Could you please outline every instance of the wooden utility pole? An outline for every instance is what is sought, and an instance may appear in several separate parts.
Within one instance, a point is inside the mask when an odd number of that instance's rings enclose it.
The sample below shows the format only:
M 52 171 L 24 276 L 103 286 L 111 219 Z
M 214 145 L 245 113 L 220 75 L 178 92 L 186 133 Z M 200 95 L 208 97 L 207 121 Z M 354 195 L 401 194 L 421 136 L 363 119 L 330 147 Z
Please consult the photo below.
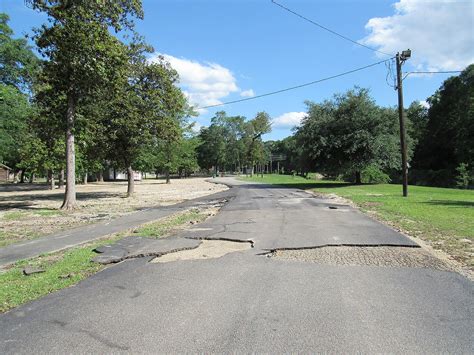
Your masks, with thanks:
M 403 54 L 397 53 L 396 56 L 397 82 L 398 100 L 399 121 L 400 127 L 400 141 L 401 145 L 402 167 L 403 192 L 403 196 L 406 197 L 408 196 L 408 178 L 407 155 L 406 133 L 405 130 L 405 114 L 403 102 L 402 72 L 401 67 L 403 62 L 410 57 L 412 51 L 408 50 L 401 53 Z

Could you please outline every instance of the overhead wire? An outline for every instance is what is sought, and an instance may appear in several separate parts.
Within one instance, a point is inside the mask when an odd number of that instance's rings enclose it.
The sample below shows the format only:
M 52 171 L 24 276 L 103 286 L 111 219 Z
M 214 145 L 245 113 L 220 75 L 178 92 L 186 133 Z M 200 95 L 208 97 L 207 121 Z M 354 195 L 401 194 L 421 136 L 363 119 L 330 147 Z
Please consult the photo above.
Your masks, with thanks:
M 455 70 L 451 71 L 415 71 L 405 72 L 402 80 L 403 80 L 411 74 L 451 74 L 460 73 L 463 71 L 461 70 Z
M 372 51 L 388 56 L 394 56 L 394 54 L 390 54 L 376 49 L 359 42 L 339 33 L 325 26 L 324 26 L 317 22 L 308 18 L 281 4 L 273 0 L 271 0 L 272 3 L 287 11 L 296 16 L 312 24 L 345 40 L 348 41 Z
M 237 103 L 256 99 L 277 94 L 288 91 L 293 90 L 312 85 L 322 82 L 337 78 L 343 76 L 369 68 L 384 63 L 393 59 L 394 58 L 390 58 L 384 60 L 361 67 L 354 69 L 341 73 L 327 77 L 302 84 L 282 89 L 262 94 L 251 97 L 234 100 L 217 104 L 200 107 L 196 107 L 195 109 L 204 109 L 222 106 Z

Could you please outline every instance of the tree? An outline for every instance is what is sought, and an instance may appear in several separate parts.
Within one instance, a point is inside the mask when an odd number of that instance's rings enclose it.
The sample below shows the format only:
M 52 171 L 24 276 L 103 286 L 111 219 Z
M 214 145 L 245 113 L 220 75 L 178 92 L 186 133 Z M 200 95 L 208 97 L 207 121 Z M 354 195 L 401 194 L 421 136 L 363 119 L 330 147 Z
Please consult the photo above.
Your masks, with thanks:
M 0 162 L 5 164 L 16 170 L 21 160 L 19 149 L 27 137 L 28 133 L 28 120 L 33 113 L 33 109 L 30 104 L 26 95 L 20 92 L 16 87 L 6 85 L 0 82 Z
M 307 101 L 308 115 L 303 121 L 296 134 L 298 142 L 304 152 L 314 163 L 316 168 L 323 173 L 332 176 L 336 176 L 340 174 L 350 174 L 355 177 L 356 183 L 362 183 L 362 171 L 370 166 L 374 166 L 380 169 L 393 168 L 399 166 L 399 152 L 397 136 L 396 113 L 394 109 L 382 109 L 376 106 L 366 89 L 357 88 L 341 95 L 335 95 L 334 100 L 328 100 L 320 104 Z
M 8 26 L 9 16 L 4 13 L 0 13 L 0 82 L 9 86 L 13 86 L 19 90 L 24 91 L 30 87 L 38 69 L 38 60 L 27 43 L 26 39 L 12 39 L 13 30 Z
M 474 64 L 470 64 L 460 75 L 448 78 L 436 92 L 427 100 L 429 104 L 426 126 L 420 136 L 413 164 L 415 168 L 422 170 L 436 172 L 433 177 L 429 179 L 428 183 L 438 185 L 455 185 L 456 169 L 462 163 L 473 166 L 474 162 L 474 121 Z
M 255 118 L 251 120 L 246 124 L 245 128 L 245 132 L 244 141 L 247 148 L 246 155 L 246 162 L 250 167 L 250 175 L 253 175 L 255 163 L 263 164 L 267 161 L 267 157 L 262 140 L 262 135 L 271 131 L 270 116 L 265 112 L 260 112 L 256 114 Z
M 143 46 L 132 46 L 130 53 L 131 57 L 130 66 L 120 91 L 110 102 L 108 125 L 107 129 L 116 162 L 127 169 L 128 181 L 127 196 L 134 194 L 134 166 L 144 165 L 143 154 L 145 147 L 151 147 L 155 150 L 163 146 L 167 149 L 164 153 L 172 153 L 172 146 L 168 146 L 181 138 L 180 121 L 188 112 L 187 102 L 181 90 L 175 86 L 178 80 L 178 75 L 162 57 L 156 63 L 148 63 L 144 55 L 150 49 Z M 172 159 L 167 154 L 166 159 Z
M 140 0 L 122 0 L 118 2 L 113 0 L 105 0 L 101 1 L 91 0 L 74 1 L 70 0 L 30 0 L 32 8 L 45 12 L 49 19 L 49 23 L 36 30 L 35 39 L 39 51 L 46 60 L 43 70 L 44 78 L 53 89 L 55 95 L 65 95 L 67 107 L 63 115 L 66 128 L 66 189 L 62 209 L 73 209 L 76 205 L 75 180 L 75 130 L 77 107 L 85 98 L 93 96 L 97 89 L 108 87 L 111 91 L 115 90 L 114 85 L 118 83 L 127 60 L 126 52 L 124 47 L 117 38 L 110 33 L 109 29 L 117 31 L 125 29 L 133 29 L 133 17 L 143 18 L 143 12 Z
M 213 167 L 216 175 L 220 166 L 223 167 L 225 160 L 225 152 L 226 148 L 224 136 L 225 136 L 225 130 L 223 127 L 216 124 L 211 124 L 210 126 L 201 128 L 199 136 L 200 144 L 197 149 L 199 166 L 210 171 Z

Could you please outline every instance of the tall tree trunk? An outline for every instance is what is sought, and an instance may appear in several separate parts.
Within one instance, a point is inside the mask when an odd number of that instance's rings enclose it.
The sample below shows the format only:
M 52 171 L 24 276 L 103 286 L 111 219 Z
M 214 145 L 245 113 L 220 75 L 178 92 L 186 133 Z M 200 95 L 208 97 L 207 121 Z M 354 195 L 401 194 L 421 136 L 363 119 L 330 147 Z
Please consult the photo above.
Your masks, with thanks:
M 54 173 L 51 169 L 49 170 L 48 171 L 48 178 L 50 186 L 49 187 L 50 190 L 54 190 L 55 186 Z
M 97 181 L 100 182 L 104 182 L 104 176 L 102 171 L 99 171 L 97 174 Z
M 36 182 L 35 181 L 35 173 L 31 173 L 30 180 L 29 182 L 32 183 Z
M 169 184 L 170 182 L 170 174 L 169 169 L 166 169 L 165 173 L 166 177 L 166 184 Z
M 74 134 L 75 114 L 75 101 L 72 93 L 68 93 L 68 104 L 66 118 L 66 186 L 64 198 L 61 208 L 62 209 L 70 210 L 75 208 L 77 204 L 76 202 L 75 169 L 75 138 Z
M 25 176 L 25 169 L 22 169 L 20 175 L 20 183 L 24 183 L 25 181 L 24 182 Z
M 134 176 L 134 172 L 131 166 L 128 166 L 127 171 L 128 186 L 127 187 L 127 197 L 129 197 L 134 194 L 135 190 Z
M 64 169 L 61 169 L 59 176 L 59 179 L 58 188 L 61 189 L 64 187 Z
M 362 184 L 361 177 L 361 173 L 360 171 L 356 171 L 355 173 L 356 183 L 358 185 Z
M 83 183 L 86 185 L 88 182 L 88 174 L 86 171 L 83 178 Z

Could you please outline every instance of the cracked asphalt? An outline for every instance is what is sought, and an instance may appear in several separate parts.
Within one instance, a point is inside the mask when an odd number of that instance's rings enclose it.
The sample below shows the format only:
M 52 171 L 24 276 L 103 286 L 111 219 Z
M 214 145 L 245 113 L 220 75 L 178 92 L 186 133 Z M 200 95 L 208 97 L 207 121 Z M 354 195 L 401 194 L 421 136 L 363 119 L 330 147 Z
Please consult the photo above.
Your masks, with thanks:
M 55 293 L 6 313 L 0 316 L 0 353 L 99 353 L 254 352 L 421 353 L 474 353 L 473 320 L 473 283 L 461 275 L 431 267 L 429 263 L 415 267 L 405 266 L 352 265 L 309 262 L 305 260 L 266 257 L 267 251 L 331 246 L 411 247 L 417 247 L 414 242 L 348 206 L 330 209 L 331 201 L 315 197 L 299 190 L 252 184 L 245 184 L 226 178 L 227 183 L 236 186 L 228 191 L 228 202 L 218 215 L 178 236 L 182 238 L 204 238 L 252 240 L 255 248 L 229 254 L 217 259 L 180 261 L 164 263 L 150 263 L 151 257 L 134 258 L 114 265 L 75 286 Z

